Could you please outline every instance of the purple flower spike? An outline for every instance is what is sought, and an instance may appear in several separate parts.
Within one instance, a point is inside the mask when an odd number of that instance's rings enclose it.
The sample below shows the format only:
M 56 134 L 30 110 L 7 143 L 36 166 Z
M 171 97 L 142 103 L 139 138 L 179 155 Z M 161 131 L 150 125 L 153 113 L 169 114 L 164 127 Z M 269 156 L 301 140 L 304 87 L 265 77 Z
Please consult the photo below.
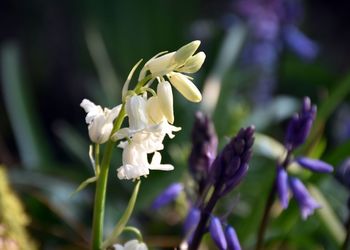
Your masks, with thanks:
M 214 218 L 211 218 L 209 229 L 211 236 L 217 247 L 221 250 L 226 250 L 227 248 L 227 243 L 224 231 L 222 225 L 220 221 L 217 217 L 212 217 Z
M 233 227 L 229 226 L 228 226 L 225 231 L 227 243 L 227 250 L 241 250 L 241 246 L 238 238 L 236 232 Z
M 254 140 L 254 127 L 249 127 L 240 130 L 238 134 L 225 146 L 221 153 L 217 157 L 213 163 L 211 170 L 211 177 L 216 190 L 220 196 L 221 196 L 232 190 L 233 188 L 239 184 L 242 179 L 246 174 L 248 169 L 248 164 L 251 157 L 252 152 L 252 148 Z
M 311 130 L 312 125 L 316 115 L 316 106 L 311 104 L 310 98 L 305 97 L 303 103 L 302 111 L 299 113 L 294 115 L 288 125 L 286 134 L 285 143 L 287 149 L 292 150 L 304 143 L 308 136 Z
M 315 172 L 325 173 L 329 173 L 333 171 L 333 167 L 327 163 L 320 160 L 308 158 L 306 157 L 300 157 L 296 160 L 298 163 L 298 164 L 305 168 Z
M 174 183 L 169 186 L 156 198 L 152 204 L 152 209 L 158 209 L 164 206 L 165 206 L 177 198 L 179 194 L 183 191 L 183 184 L 179 183 Z
M 191 235 L 197 226 L 199 222 L 201 214 L 199 209 L 192 207 L 189 212 L 184 222 L 184 232 L 187 239 L 191 239 Z
M 288 185 L 288 175 L 285 169 L 284 168 L 279 166 L 277 169 L 277 186 L 278 196 L 282 207 L 285 209 L 287 208 L 289 203 L 288 190 L 289 190 Z
M 305 220 L 309 216 L 313 214 L 315 209 L 322 207 L 317 202 L 309 193 L 307 189 L 299 179 L 295 178 L 290 178 L 290 186 L 297 201 L 299 206 L 302 217 Z
M 208 177 L 209 169 L 216 156 L 218 141 L 214 126 L 212 122 L 209 117 L 200 112 L 197 112 L 195 121 L 194 126 L 192 132 L 192 148 L 189 159 L 190 172 L 196 181 L 201 182 L 206 181 Z

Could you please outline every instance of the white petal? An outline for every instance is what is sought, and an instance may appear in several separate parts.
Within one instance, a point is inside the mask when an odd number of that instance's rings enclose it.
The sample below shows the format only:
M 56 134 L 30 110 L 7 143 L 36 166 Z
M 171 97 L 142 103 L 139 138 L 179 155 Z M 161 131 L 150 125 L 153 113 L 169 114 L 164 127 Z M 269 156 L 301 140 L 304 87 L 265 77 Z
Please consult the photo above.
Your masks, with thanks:
M 201 42 L 199 40 L 195 40 L 183 46 L 175 52 L 174 59 L 179 66 L 183 65 L 189 58 L 193 55 L 200 45 Z
M 146 106 L 146 110 L 151 122 L 154 124 L 158 124 L 163 120 L 164 116 L 163 111 L 162 111 L 158 96 L 153 96 L 147 100 Z
M 159 83 L 157 87 L 157 93 L 160 106 L 163 113 L 169 122 L 170 123 L 172 124 L 174 121 L 173 102 L 173 95 L 171 86 L 169 82 L 167 81 L 163 81 Z
M 88 126 L 90 139 L 94 142 L 100 144 L 105 143 L 109 138 L 111 132 L 113 128 L 113 124 L 111 123 L 106 123 L 106 120 L 104 116 L 102 115 L 98 115 L 100 116 L 95 117 L 92 123 Z
M 107 115 L 107 121 L 109 122 L 113 122 L 115 118 L 119 115 L 122 105 L 121 104 L 115 107 L 111 110 L 110 109 Z
M 168 74 L 168 77 L 173 86 L 187 99 L 192 102 L 200 102 L 202 98 L 202 96 L 200 92 L 197 87 L 193 84 L 191 80 L 190 80 L 184 75 L 180 73 L 172 72 Z
M 161 154 L 159 152 L 155 152 L 152 158 L 151 165 L 150 163 L 149 169 L 154 170 L 158 170 L 169 171 L 174 169 L 174 167 L 172 165 L 168 164 L 161 164 Z
M 131 130 L 135 130 L 136 131 L 142 129 L 144 129 L 147 125 L 148 121 L 145 110 L 146 108 L 146 101 L 143 97 L 139 96 L 132 96 L 127 100 L 126 105 L 126 112 L 129 118 L 129 126 Z
M 151 72 L 153 77 L 162 76 L 172 71 L 176 68 L 176 65 L 174 59 L 175 52 L 171 52 L 156 58 L 152 59 L 146 63 L 145 67 Z
M 186 62 L 184 66 L 177 70 L 184 73 L 194 73 L 198 71 L 204 63 L 206 56 L 204 52 L 200 52 L 195 55 L 189 58 Z

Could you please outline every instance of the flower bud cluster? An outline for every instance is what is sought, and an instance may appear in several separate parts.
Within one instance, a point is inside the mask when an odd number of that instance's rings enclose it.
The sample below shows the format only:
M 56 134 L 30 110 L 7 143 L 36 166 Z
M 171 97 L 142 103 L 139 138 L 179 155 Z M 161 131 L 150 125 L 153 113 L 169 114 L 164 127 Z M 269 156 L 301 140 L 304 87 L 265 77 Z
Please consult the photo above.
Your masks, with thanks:
M 289 190 L 291 190 L 299 206 L 302 217 L 304 219 L 313 214 L 315 209 L 320 208 L 320 206 L 314 198 L 309 193 L 307 189 L 302 182 L 302 181 L 295 177 L 290 177 L 287 172 L 288 167 L 293 161 L 301 167 L 314 172 L 325 173 L 329 173 L 333 171 L 333 167 L 327 163 L 320 160 L 303 157 L 299 157 L 291 161 L 291 155 L 294 150 L 305 142 L 311 130 L 316 114 L 316 106 L 311 104 L 310 98 L 305 97 L 303 101 L 303 105 L 300 113 L 294 115 L 288 125 L 288 126 L 285 138 L 285 147 L 287 151 L 287 155 L 282 163 L 278 164 L 276 176 L 276 186 L 279 199 L 282 207 L 286 209 L 289 203 Z

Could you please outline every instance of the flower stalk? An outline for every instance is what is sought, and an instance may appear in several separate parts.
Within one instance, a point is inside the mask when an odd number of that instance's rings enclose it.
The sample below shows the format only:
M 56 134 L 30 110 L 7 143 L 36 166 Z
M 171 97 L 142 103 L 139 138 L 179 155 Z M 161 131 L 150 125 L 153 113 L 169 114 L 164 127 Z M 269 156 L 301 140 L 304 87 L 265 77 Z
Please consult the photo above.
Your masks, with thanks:
M 101 164 L 100 171 L 97 181 L 96 186 L 96 192 L 95 197 L 93 217 L 92 240 L 92 250 L 99 250 L 102 242 L 103 237 L 103 233 L 104 213 L 105 209 L 106 189 L 108 177 L 108 172 L 112 155 L 112 150 L 115 143 L 110 140 L 107 143 L 104 154 Z M 125 105 L 122 105 L 121 111 L 116 119 L 113 131 L 117 131 L 120 128 L 125 116 Z

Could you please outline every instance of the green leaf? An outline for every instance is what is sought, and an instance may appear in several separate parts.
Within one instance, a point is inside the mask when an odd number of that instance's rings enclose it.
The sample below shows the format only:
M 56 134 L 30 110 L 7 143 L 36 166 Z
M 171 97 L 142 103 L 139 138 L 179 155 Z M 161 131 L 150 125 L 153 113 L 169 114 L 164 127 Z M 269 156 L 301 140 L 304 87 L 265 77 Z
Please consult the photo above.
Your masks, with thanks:
M 320 203 L 321 207 L 322 208 L 317 210 L 317 213 L 320 217 L 325 227 L 328 229 L 329 233 L 338 244 L 341 245 L 345 238 L 345 233 L 344 228 L 342 224 L 339 220 L 328 201 L 327 200 L 322 193 L 316 186 L 310 184 L 309 183 L 308 188 L 313 197 Z
M 123 231 L 125 228 L 126 224 L 127 224 L 135 206 L 135 205 L 141 182 L 142 181 L 138 180 L 134 188 L 134 190 L 130 199 L 128 205 L 121 218 L 115 227 L 113 231 L 110 236 L 109 235 L 105 241 L 104 241 L 102 245 L 102 249 L 104 249 L 116 242 L 118 237 Z
M 79 187 L 70 195 L 71 197 L 74 196 L 74 195 L 82 190 L 88 185 L 94 182 L 96 182 L 98 177 L 96 176 L 92 176 L 94 177 L 91 177 L 87 179 L 79 185 Z

